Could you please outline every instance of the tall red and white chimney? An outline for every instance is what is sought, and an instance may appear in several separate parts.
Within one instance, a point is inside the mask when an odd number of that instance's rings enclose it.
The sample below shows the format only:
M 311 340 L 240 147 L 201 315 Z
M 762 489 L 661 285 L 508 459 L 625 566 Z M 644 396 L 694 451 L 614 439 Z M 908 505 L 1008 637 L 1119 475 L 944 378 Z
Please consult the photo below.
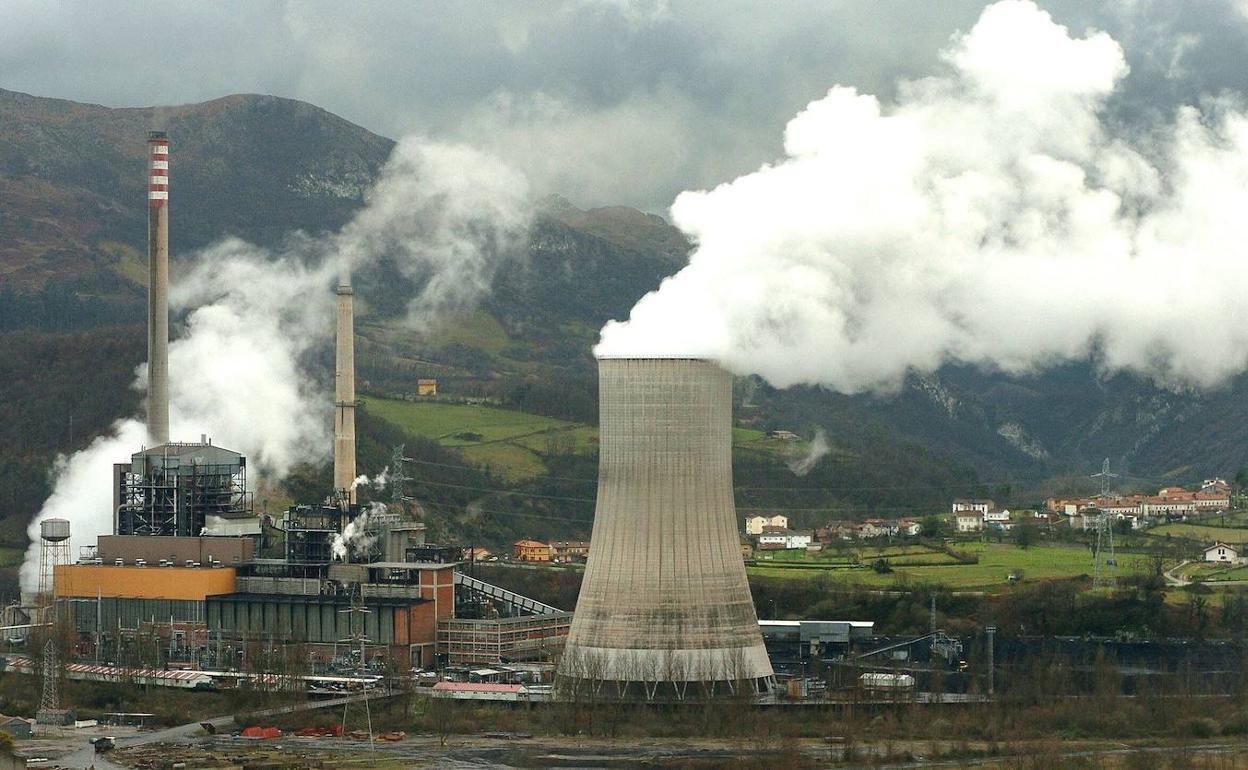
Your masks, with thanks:
M 147 423 L 149 439 L 153 446 L 169 442 L 169 377 L 168 364 L 169 332 L 169 310 L 168 199 L 169 141 L 164 131 L 151 131 L 148 136 L 149 157 L 148 180 L 149 219 L 148 237 L 149 269 Z

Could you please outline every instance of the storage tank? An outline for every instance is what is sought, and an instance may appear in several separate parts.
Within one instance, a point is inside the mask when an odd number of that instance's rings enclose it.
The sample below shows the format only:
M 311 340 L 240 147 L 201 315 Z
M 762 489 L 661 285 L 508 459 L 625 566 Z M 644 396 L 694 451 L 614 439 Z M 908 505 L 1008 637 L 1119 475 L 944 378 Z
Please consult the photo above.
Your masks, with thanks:
M 577 606 L 558 672 L 564 687 L 592 681 L 594 692 L 602 692 L 601 682 L 617 694 L 669 699 L 766 690 L 774 682 L 772 669 L 759 630 L 739 545 L 732 485 L 731 376 L 713 363 L 695 358 L 603 358 L 599 358 L 599 480 L 591 546 Z
M 41 539 L 45 541 L 54 542 L 60 542 L 70 539 L 70 523 L 68 520 L 59 518 L 50 518 L 42 521 L 40 525 L 41 531 Z

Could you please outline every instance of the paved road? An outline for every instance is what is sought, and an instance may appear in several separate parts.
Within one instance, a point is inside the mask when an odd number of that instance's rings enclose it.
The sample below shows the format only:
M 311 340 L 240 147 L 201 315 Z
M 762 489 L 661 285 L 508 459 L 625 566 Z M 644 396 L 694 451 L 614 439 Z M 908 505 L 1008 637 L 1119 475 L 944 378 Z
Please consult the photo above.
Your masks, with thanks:
M 236 723 L 233 714 L 205 719 L 175 727 L 116 738 L 117 747 L 130 747 L 153 743 L 181 741 L 197 736 L 203 731 L 202 723 L 210 723 L 219 731 L 230 728 Z M 93 766 L 97 770 L 128 770 L 125 767 L 109 762 L 106 755 L 96 754 L 88 739 L 84 738 L 84 745 L 70 753 L 57 759 L 54 764 L 68 768 L 88 768 Z M 355 702 L 362 702 L 366 696 L 359 694 L 339 698 L 306 702 L 248 713 L 245 717 L 250 721 L 280 715 L 344 705 Z M 368 699 L 375 700 L 391 697 L 396 694 L 368 693 Z

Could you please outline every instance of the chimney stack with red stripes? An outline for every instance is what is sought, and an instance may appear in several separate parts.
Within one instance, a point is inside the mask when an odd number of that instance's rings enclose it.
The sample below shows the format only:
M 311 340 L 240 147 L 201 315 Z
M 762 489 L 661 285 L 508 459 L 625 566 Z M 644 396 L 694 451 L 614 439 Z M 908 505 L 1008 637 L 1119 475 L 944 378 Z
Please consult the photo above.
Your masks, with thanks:
M 148 353 L 147 423 L 149 439 L 153 446 L 169 442 L 169 378 L 168 365 L 169 329 L 168 180 L 169 139 L 164 131 L 151 131 L 148 136 L 149 155 L 148 184 L 149 216 L 148 240 L 149 260 Z

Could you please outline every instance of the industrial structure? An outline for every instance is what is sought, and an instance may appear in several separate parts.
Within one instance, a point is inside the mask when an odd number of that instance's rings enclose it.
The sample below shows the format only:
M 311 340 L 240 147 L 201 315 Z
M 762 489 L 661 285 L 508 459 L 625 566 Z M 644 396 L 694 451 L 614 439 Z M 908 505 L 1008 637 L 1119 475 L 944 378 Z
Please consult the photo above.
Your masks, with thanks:
M 151 131 L 148 136 L 149 159 L 148 182 L 148 385 L 146 406 L 148 435 L 152 444 L 159 445 L 169 442 L 169 239 L 169 177 L 169 139 L 164 131 Z
M 213 445 L 206 436 L 197 443 L 167 443 L 132 454 L 130 463 L 114 464 L 114 530 L 120 535 L 199 536 L 210 525 L 221 527 L 228 520 L 254 520 L 254 514 L 246 482 L 246 459 L 239 453 Z
M 633 697 L 681 699 L 741 691 L 764 692 L 773 684 L 773 671 L 761 636 L 739 548 L 732 479 L 731 434 L 731 375 L 708 361 L 690 358 L 601 358 L 599 362 L 599 480 L 590 554 L 558 675 L 566 682 Z
M 354 358 L 353 307 L 353 290 L 348 279 L 344 279 L 337 288 L 337 314 L 335 382 L 334 467 L 334 490 L 351 504 L 355 502 L 356 458 Z
M 59 518 L 51 518 L 40 522 L 40 565 L 37 597 L 41 606 L 46 605 L 52 597 L 56 565 L 69 564 L 70 521 Z
M 156 131 L 149 137 L 149 253 L 150 261 L 148 423 L 153 446 L 141 449 L 113 470 L 113 531 L 83 550 L 76 564 L 48 557 L 47 586 L 78 635 L 77 655 L 138 667 L 169 665 L 260 671 L 306 666 L 323 671 L 397 666 L 430 667 L 438 661 L 439 632 L 491 637 L 490 653 L 464 652 L 459 642 L 443 641 L 443 657 L 497 663 L 509 656 L 525 660 L 555 654 L 567 630 L 569 615 L 458 573 L 459 549 L 425 543 L 425 525 L 408 517 L 409 501 L 402 493 L 403 468 L 394 468 L 398 483 L 392 505 L 374 501 L 362 508 L 357 499 L 352 287 L 345 276 L 337 288 L 333 487 L 322 500 L 293 505 L 280 516 L 256 515 L 248 487 L 246 458 L 203 437 L 195 443 L 168 441 L 168 137 Z M 47 553 L 64 546 L 63 519 L 43 522 Z M 541 617 L 537 622 L 514 621 L 514 633 L 497 630 L 523 616 Z

